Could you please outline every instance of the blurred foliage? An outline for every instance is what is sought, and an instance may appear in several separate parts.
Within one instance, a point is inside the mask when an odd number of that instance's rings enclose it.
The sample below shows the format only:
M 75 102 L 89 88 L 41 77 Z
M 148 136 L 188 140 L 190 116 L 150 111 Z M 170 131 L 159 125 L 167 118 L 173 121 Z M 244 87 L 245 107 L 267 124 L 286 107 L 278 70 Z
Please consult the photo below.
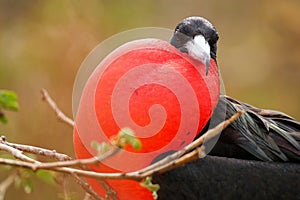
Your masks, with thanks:
M 136 150 L 140 150 L 142 146 L 141 141 L 136 137 L 135 136 L 134 132 L 129 128 L 125 127 L 127 128 L 122 128 L 118 133 L 117 135 L 113 136 L 110 138 L 111 142 L 112 145 L 118 148 L 125 149 L 125 148 L 130 151 L 130 149 L 132 149 Z M 105 153 L 110 150 L 111 150 L 111 147 L 109 143 L 103 142 L 100 143 L 96 141 L 92 141 L 91 143 L 91 147 L 96 150 L 97 154 L 97 155 L 101 155 Z M 129 149 L 128 149 L 128 147 L 131 148 Z
M 20 108 L 19 107 L 17 100 L 17 96 L 13 91 L 5 90 L 0 90 L 0 122 L 5 123 L 9 122 L 4 112 L 4 110 L 16 111 Z
M 49 108 L 40 101 L 39 92 L 41 88 L 47 88 L 64 112 L 71 116 L 72 88 L 76 73 L 82 62 L 89 52 L 99 43 L 111 35 L 128 29 L 147 26 L 164 27 L 173 29 L 180 20 L 188 16 L 195 15 L 205 16 L 216 26 L 220 34 L 218 61 L 226 88 L 226 94 L 260 107 L 280 110 L 300 119 L 300 109 L 299 102 L 300 92 L 298 88 L 300 81 L 300 0 L 257 0 L 247 1 L 231 0 L 225 1 L 213 0 L 209 1 L 199 0 L 155 0 L 151 1 L 145 0 L 136 1 L 132 0 L 91 0 L 87 1 L 73 0 L 54 0 L 50 1 L 40 0 L 0 0 L 0 87 L 15 91 L 19 97 L 20 109 L 18 113 L 7 113 L 10 123 L 4 126 L 0 124 L 0 133 L 6 135 L 9 140 L 53 149 L 73 155 L 72 138 L 72 130 L 67 126 L 57 122 Z M 7 195 L 7 199 L 37 199 L 57 199 L 57 191 L 41 184 L 28 196 L 10 189 Z M 79 193 L 77 198 L 82 200 L 83 194 Z M 0 180 L 3 180 L 4 174 L 0 174 Z
M 152 177 L 146 177 L 146 179 L 142 182 L 140 184 L 141 186 L 146 188 L 151 191 L 153 198 L 153 199 L 157 199 L 158 198 L 158 194 L 157 193 L 160 188 L 160 185 L 158 184 L 153 184 L 152 181 Z
M 112 144 L 120 148 L 126 148 L 131 147 L 131 149 L 138 150 L 140 150 L 142 146 L 141 141 L 137 138 L 135 136 L 134 132 L 129 128 L 123 128 L 118 132 L 117 136 L 112 138 Z
M 42 183 L 46 184 L 50 188 L 58 183 L 56 182 L 55 178 L 58 176 L 54 172 L 45 170 L 38 170 L 37 172 L 33 172 L 32 170 L 21 168 L 17 168 L 9 166 L 5 166 L 1 165 L 1 172 L 6 174 L 4 175 L 9 176 L 14 176 L 13 180 L 12 189 L 17 190 L 21 194 L 23 193 L 22 197 L 26 194 L 30 194 L 39 187 L 40 184 Z M 12 159 L 11 155 L 5 154 L 0 154 L 0 157 L 3 158 Z M 4 198 L 7 199 L 9 198 Z

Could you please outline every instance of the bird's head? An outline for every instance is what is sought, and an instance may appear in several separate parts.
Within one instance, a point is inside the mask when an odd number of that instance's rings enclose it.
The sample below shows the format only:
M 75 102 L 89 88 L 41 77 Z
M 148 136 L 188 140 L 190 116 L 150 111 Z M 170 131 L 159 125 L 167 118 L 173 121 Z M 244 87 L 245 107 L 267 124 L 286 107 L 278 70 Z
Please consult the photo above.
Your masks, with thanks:
M 219 38 L 218 33 L 215 27 L 207 20 L 201 17 L 188 17 L 180 22 L 176 27 L 172 38 L 171 39 L 170 43 L 182 52 L 186 53 L 195 59 L 203 62 L 206 66 L 206 75 L 208 72 L 210 63 L 210 59 L 213 59 L 216 63 L 217 42 Z

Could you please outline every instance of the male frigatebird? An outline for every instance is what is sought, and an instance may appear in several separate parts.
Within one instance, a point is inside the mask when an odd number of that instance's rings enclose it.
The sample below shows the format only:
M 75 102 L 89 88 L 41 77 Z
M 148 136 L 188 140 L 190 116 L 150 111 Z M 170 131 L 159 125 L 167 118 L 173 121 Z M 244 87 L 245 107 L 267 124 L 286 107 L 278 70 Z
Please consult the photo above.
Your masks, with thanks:
M 300 161 L 300 123 L 291 117 L 283 113 L 277 111 L 260 109 L 227 96 L 220 96 L 219 102 L 214 112 L 211 123 L 219 123 L 222 119 L 225 111 L 227 119 L 239 110 L 244 110 L 246 113 L 222 132 L 221 137 L 217 145 L 212 154 L 221 154 L 224 156 L 239 157 L 239 149 L 243 158 L 254 158 L 265 161 Z M 219 38 L 218 33 L 214 26 L 206 19 L 199 17 L 190 17 L 185 19 L 177 25 L 173 36 L 171 40 L 171 44 L 183 52 L 206 63 L 206 70 L 207 74 L 210 63 L 210 59 L 217 63 L 216 59 L 217 47 L 217 42 Z M 251 155 L 245 155 L 246 151 Z M 221 149 L 220 145 L 224 146 Z M 227 147 L 230 147 L 229 151 Z
M 195 161 L 184 166 L 163 174 L 154 175 L 154 181 L 160 184 L 159 199 L 175 199 L 180 200 L 187 199 L 191 200 L 202 199 L 268 199 L 272 198 L 281 199 L 300 199 L 300 165 L 295 162 L 300 162 L 300 123 L 293 118 L 281 112 L 270 110 L 260 109 L 232 98 L 224 95 L 220 95 L 218 104 L 214 111 L 212 119 L 207 126 L 212 127 L 225 119 L 227 119 L 239 110 L 243 110 L 245 113 L 229 126 L 223 130 L 217 143 L 207 157 Z M 171 40 L 171 44 L 183 52 L 194 58 L 206 63 L 206 71 L 207 73 L 211 59 L 217 63 L 216 57 L 217 49 L 217 42 L 219 38 L 216 28 L 207 20 L 201 17 L 188 17 L 179 23 L 176 27 L 173 36 Z

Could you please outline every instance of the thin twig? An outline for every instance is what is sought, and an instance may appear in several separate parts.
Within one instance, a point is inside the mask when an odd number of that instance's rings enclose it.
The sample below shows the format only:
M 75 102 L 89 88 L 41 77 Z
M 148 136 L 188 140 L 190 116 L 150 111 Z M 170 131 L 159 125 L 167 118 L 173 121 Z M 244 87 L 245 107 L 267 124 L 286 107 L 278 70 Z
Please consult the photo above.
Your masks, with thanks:
M 70 118 L 65 115 L 58 107 L 54 100 L 51 98 L 46 89 L 42 89 L 41 92 L 42 96 L 42 100 L 44 100 L 51 108 L 55 113 L 59 121 L 63 122 L 72 127 L 74 127 L 74 121 Z
M 124 179 L 135 180 L 139 181 L 143 179 L 141 177 L 139 174 L 135 173 L 127 173 L 129 174 L 123 173 L 102 173 L 91 171 L 82 170 L 68 167 L 59 167 L 55 168 L 47 169 L 48 170 L 60 172 L 67 174 L 75 174 L 79 176 L 88 177 L 97 179 L 101 180 L 108 179 L 116 179 L 114 180 L 120 179 Z M 37 168 L 36 164 L 23 161 L 15 160 L 0 158 L 0 164 L 2 164 L 19 167 L 30 169 L 30 170 L 35 171 Z M 38 169 L 42 169 L 44 168 L 40 168 Z
M 4 164 L 12 166 L 27 168 L 32 170 L 45 169 L 53 171 L 61 172 L 65 174 L 69 174 L 74 177 L 81 187 L 91 195 L 85 197 L 89 198 L 92 197 L 98 200 L 103 200 L 98 194 L 94 192 L 88 184 L 79 177 L 86 177 L 95 178 L 101 182 L 108 195 L 114 199 L 116 194 L 103 180 L 108 179 L 123 180 L 125 179 L 130 180 L 141 181 L 148 176 L 151 176 L 155 173 L 162 173 L 183 165 L 191 161 L 199 158 L 205 156 L 204 146 L 203 144 L 208 140 L 214 137 L 222 131 L 222 130 L 243 113 L 238 112 L 228 120 L 221 123 L 217 126 L 206 133 L 183 149 L 173 154 L 150 166 L 138 171 L 126 173 L 102 173 L 88 170 L 87 168 L 80 169 L 72 168 L 76 166 L 83 166 L 89 164 L 94 164 L 101 161 L 106 158 L 114 155 L 121 150 L 118 148 L 114 148 L 102 156 L 98 156 L 93 158 L 67 161 L 71 159 L 71 158 L 63 154 L 57 154 L 55 151 L 47 150 L 41 148 L 18 144 L 8 143 L 3 136 L 1 137 L 0 144 L 0 149 L 8 152 L 15 156 L 18 160 L 13 160 L 0 158 L 0 164 Z M 43 100 L 47 102 L 50 107 L 55 113 L 58 119 L 72 127 L 74 126 L 74 121 L 64 115 L 49 95 L 47 91 L 43 89 L 42 94 Z M 60 160 L 65 160 L 62 162 L 42 163 L 30 158 L 23 154 L 23 152 L 28 152 L 53 158 Z
M 72 166 L 81 165 L 84 169 L 88 169 L 83 165 L 97 163 L 103 160 L 108 157 L 112 156 L 116 154 L 120 151 L 120 148 L 113 148 L 112 150 L 100 156 L 97 156 L 93 158 L 69 161 L 52 163 L 43 163 L 45 168 L 50 168 L 56 165 L 56 167 L 63 166 Z M 46 101 L 50 107 L 55 113 L 58 119 L 59 120 L 65 123 L 73 128 L 75 124 L 73 120 L 72 119 L 67 117 L 58 107 L 54 100 L 53 100 L 45 89 L 42 89 L 41 94 L 42 92 L 42 100 Z M 71 174 L 77 181 L 81 186 L 87 193 L 86 198 L 89 200 L 90 196 L 95 199 L 102 199 L 99 195 L 95 195 L 95 192 L 89 187 L 85 187 L 86 185 L 83 181 L 82 179 L 78 179 L 75 177 L 79 177 L 75 174 Z M 100 182 L 103 186 L 107 193 L 114 199 L 115 195 L 113 189 L 109 187 L 106 183 L 101 180 Z M 65 160 L 72 160 L 70 159 L 62 159 Z
M 43 148 L 28 145 L 12 143 L 6 141 L 4 136 L 1 136 L 0 142 L 8 146 L 27 153 L 30 153 L 38 155 L 45 156 L 45 157 L 61 161 L 69 160 L 73 160 L 74 159 L 65 154 L 59 153 L 54 150 L 51 150 Z
M 162 160 L 164 162 L 153 169 L 151 166 L 138 171 L 127 173 L 102 173 L 91 171 L 89 171 L 67 167 L 60 167 L 46 168 L 49 170 L 61 172 L 68 174 L 75 174 L 79 176 L 88 177 L 97 179 L 101 180 L 108 179 L 123 179 L 140 181 L 147 177 L 152 175 L 157 172 L 161 173 L 171 169 L 175 168 L 184 164 L 191 160 L 196 159 L 195 154 L 197 153 L 199 159 L 199 154 L 203 154 L 202 153 L 199 148 L 207 139 L 213 137 L 224 128 L 227 126 L 239 116 L 243 113 L 238 112 L 228 120 L 221 123 L 215 128 L 210 130 L 198 139 L 196 140 L 181 151 L 175 153 Z M 39 169 L 44 169 L 38 166 L 43 164 L 35 163 L 30 163 L 22 161 L 15 160 L 11 160 L 0 158 L 0 164 L 4 164 L 8 165 L 21 167 L 28 168 L 34 171 L 34 170 Z M 194 153 L 190 154 L 186 154 L 186 156 L 182 157 L 181 160 L 175 161 L 178 159 L 178 155 L 182 155 L 191 151 L 194 148 L 198 148 Z M 171 160 L 173 162 L 166 162 Z
M 17 176 L 16 172 L 14 172 L 8 176 L 5 180 L 1 182 L 0 187 L 0 200 L 4 200 L 5 194 L 8 188 L 13 184 L 15 179 Z
M 107 198 L 113 200 L 118 200 L 116 191 L 111 188 L 104 180 L 98 180 L 98 183 L 104 188 L 106 192 L 106 196 L 110 198 Z
M 170 163 L 160 166 L 159 166 L 156 168 L 145 172 L 141 174 L 144 177 L 150 176 L 154 174 L 155 173 L 160 173 L 160 174 L 171 170 L 175 168 L 186 164 L 197 159 L 205 157 L 205 150 L 204 146 L 202 146 L 197 148 L 191 152 L 186 154 Z
M 175 168 L 177 165 L 171 162 L 173 161 L 180 158 L 180 156 L 184 155 L 185 153 L 189 152 L 205 143 L 207 141 L 216 136 L 231 123 L 235 120 L 242 114 L 244 114 L 240 111 L 239 111 L 229 119 L 221 123 L 214 128 L 209 130 L 204 134 L 181 150 L 176 152 L 169 156 L 139 171 L 139 173 L 143 174 L 146 173 L 146 174 L 153 173 L 152 171 L 160 168 L 164 169 L 165 168 L 169 168 L 169 166 L 174 165 Z
M 49 169 L 59 167 L 64 167 L 79 166 L 91 164 L 95 164 L 100 162 L 107 158 L 112 156 L 120 152 L 122 150 L 119 148 L 113 148 L 113 149 L 108 151 L 103 154 L 91 158 L 83 159 L 72 160 L 66 161 L 53 162 L 47 163 L 43 163 L 37 164 L 35 169 L 33 170 L 44 169 Z
M 99 200 L 105 200 L 97 194 L 91 187 L 88 183 L 79 177 L 75 174 L 72 175 L 72 176 L 75 180 L 87 193 L 88 195 L 89 193 L 89 196 L 85 198 Z
M 37 161 L 23 154 L 23 152 L 13 147 L 11 147 L 1 142 L 4 142 L 4 137 L 0 137 L 0 150 L 6 151 L 7 152 L 14 156 L 15 158 L 26 162 L 32 163 L 36 163 Z
M 91 200 L 92 198 L 90 194 L 88 193 L 86 193 L 83 200 Z M 103 199 L 103 198 L 102 197 L 102 199 Z

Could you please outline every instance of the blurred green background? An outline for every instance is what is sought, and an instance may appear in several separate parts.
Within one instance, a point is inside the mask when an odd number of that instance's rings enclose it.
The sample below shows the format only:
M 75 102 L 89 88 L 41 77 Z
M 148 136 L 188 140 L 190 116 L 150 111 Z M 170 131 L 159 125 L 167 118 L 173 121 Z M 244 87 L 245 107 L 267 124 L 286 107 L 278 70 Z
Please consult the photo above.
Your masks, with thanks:
M 196 15 L 205 16 L 217 27 L 220 35 L 218 54 L 218 63 L 222 73 L 226 89 L 226 94 L 259 107 L 281 110 L 300 120 L 300 108 L 299 104 L 300 94 L 299 86 L 300 78 L 300 0 L 253 0 L 249 1 L 231 0 L 226 1 L 212 0 L 208 1 L 200 0 L 152 0 L 126 0 L 122 1 L 100 0 L 81 1 L 77 0 L 54 0 L 50 1 L 26 0 L 0 0 L 0 88 L 15 90 L 19 96 L 20 108 L 19 113 L 8 113 L 9 121 L 7 125 L 0 124 L 0 133 L 10 141 L 40 146 L 73 155 L 72 138 L 72 130 L 64 124 L 59 123 L 47 105 L 40 100 L 40 88 L 46 88 L 67 115 L 72 116 L 72 89 L 75 76 L 83 60 L 94 47 L 106 38 L 112 35 L 128 29 L 147 26 L 162 27 L 173 29 L 179 21 L 188 16 Z M 58 199 L 57 195 L 60 191 L 59 187 L 50 187 L 39 182 L 33 194 L 27 195 L 22 190 L 9 189 L 6 199 Z M 78 200 L 83 198 L 79 188 L 72 191 Z

